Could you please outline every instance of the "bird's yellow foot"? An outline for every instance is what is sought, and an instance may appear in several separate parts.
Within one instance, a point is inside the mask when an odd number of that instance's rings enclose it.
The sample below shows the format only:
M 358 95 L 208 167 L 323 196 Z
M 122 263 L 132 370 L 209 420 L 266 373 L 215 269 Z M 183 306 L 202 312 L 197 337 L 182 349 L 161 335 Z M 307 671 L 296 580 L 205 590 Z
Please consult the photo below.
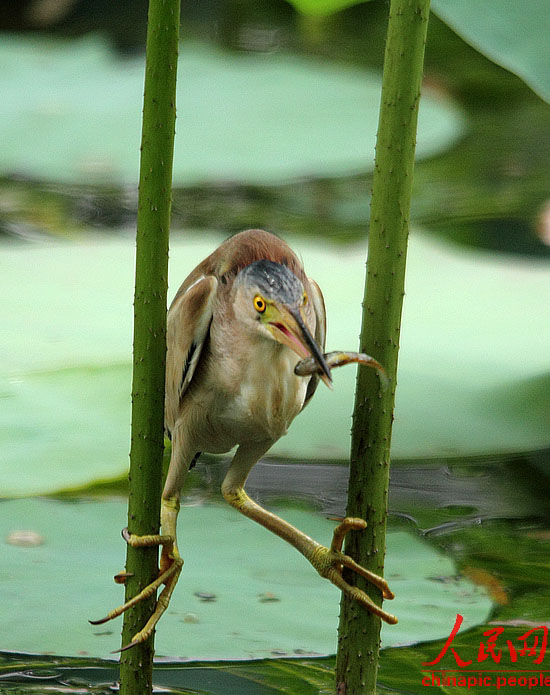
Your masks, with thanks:
M 129 534 L 128 530 L 124 529 L 122 534 L 127 543 L 133 547 L 139 547 L 162 546 L 162 550 L 158 577 L 134 597 L 122 605 L 112 610 L 102 619 L 88 622 L 95 625 L 104 623 L 120 615 L 141 601 L 154 595 L 161 585 L 165 585 L 158 598 L 154 612 L 142 630 L 135 634 L 130 643 L 118 651 L 124 651 L 148 639 L 151 635 L 160 618 L 168 606 L 172 594 L 179 577 L 183 563 L 177 547 L 175 535 L 148 535 L 140 536 Z M 115 576 L 115 582 L 120 583 L 120 574 Z
M 385 599 L 393 599 L 394 595 L 384 578 L 364 568 L 342 552 L 342 546 L 345 535 L 351 530 L 361 530 L 366 527 L 366 523 L 363 519 L 347 517 L 336 527 L 330 548 L 318 545 L 307 557 L 322 577 L 327 579 L 347 595 L 361 604 L 370 612 L 376 615 L 389 624 L 396 624 L 398 621 L 396 617 L 380 608 L 364 591 L 347 583 L 342 576 L 343 567 L 352 570 L 379 588 Z

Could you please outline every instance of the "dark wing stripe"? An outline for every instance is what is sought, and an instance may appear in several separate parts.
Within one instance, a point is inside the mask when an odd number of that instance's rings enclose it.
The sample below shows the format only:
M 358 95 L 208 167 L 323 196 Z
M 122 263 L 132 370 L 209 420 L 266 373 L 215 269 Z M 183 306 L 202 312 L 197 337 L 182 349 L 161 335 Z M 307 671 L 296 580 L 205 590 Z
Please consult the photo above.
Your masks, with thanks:
M 197 347 L 197 343 L 193 342 L 190 347 L 186 356 L 185 362 L 180 383 L 179 390 L 180 400 L 182 395 L 184 387 L 184 383 L 187 375 L 189 371 L 189 369 L 192 359 Z
M 195 467 L 196 464 L 202 452 L 197 452 L 193 457 L 193 458 L 190 464 L 189 469 L 190 470 Z

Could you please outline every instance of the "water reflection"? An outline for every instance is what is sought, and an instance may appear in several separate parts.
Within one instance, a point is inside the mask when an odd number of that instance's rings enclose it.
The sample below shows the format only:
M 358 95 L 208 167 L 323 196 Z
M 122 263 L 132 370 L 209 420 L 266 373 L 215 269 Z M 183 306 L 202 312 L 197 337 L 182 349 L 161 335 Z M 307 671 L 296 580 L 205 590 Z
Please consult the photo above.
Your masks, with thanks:
M 546 481 L 550 463 L 550 450 L 512 457 L 495 456 L 443 461 L 401 461 L 392 466 L 389 496 L 390 521 L 394 523 L 410 523 L 423 534 L 443 533 L 456 527 L 496 519 L 548 519 L 550 502 L 541 481 Z M 247 483 L 248 492 L 263 505 L 279 501 L 301 503 L 314 508 L 327 517 L 344 517 L 347 497 L 348 469 L 345 464 L 329 463 L 307 465 L 273 461 L 261 461 L 253 468 Z M 199 496 L 216 497 L 229 464 L 213 457 L 199 462 L 190 477 L 186 492 L 192 498 Z

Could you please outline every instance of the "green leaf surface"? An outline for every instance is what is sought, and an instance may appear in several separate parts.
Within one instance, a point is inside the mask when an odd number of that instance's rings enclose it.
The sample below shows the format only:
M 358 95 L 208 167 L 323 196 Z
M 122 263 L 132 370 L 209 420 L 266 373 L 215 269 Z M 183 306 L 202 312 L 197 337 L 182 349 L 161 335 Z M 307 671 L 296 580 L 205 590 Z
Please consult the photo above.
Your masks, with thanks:
M 489 0 L 481 3 L 476 0 L 432 0 L 432 8 L 436 14 L 467 42 L 494 62 L 520 77 L 543 99 L 550 102 L 550 43 L 548 39 L 550 32 L 550 14 L 547 0 L 529 0 L 525 3 L 514 0 Z
M 4 247 L 0 255 L 0 319 L 3 329 L 3 360 L 0 369 L 0 393 L 4 407 L 0 412 L 0 496 L 44 493 L 84 485 L 99 479 L 123 476 L 128 464 L 130 409 L 130 365 L 134 241 L 107 240 L 65 244 Z M 548 350 L 550 325 L 546 318 L 550 283 L 550 266 L 548 262 L 455 248 L 416 233 L 410 243 L 393 448 L 393 459 L 507 453 L 544 448 L 550 444 L 550 400 Z M 355 374 L 354 366 L 334 370 L 335 391 L 320 386 L 313 400 L 272 450 L 274 455 L 302 460 L 347 459 Z M 333 248 L 294 243 L 305 262 L 308 273 L 319 281 L 325 294 L 328 316 L 327 349 L 357 349 L 364 272 L 363 247 Z M 195 264 L 214 249 L 221 238 L 189 235 L 183 242 L 174 237 L 171 251 L 170 296 Z
M 180 515 L 180 544 L 185 560 L 183 573 L 156 639 L 156 655 L 184 659 L 233 659 L 334 653 L 340 592 L 320 577 L 296 551 L 269 532 L 225 506 L 183 506 Z M 123 589 L 112 582 L 111 576 L 122 569 L 124 546 L 118 530 L 126 524 L 126 505 L 124 501 L 70 503 L 38 499 L 4 501 L 0 507 L 0 534 L 3 558 L 0 588 L 3 598 L 3 628 L 0 646 L 2 650 L 106 657 L 119 646 L 120 620 L 98 626 L 90 626 L 86 619 L 101 617 L 122 601 Z M 384 627 L 383 642 L 386 646 L 437 638 L 445 635 L 459 608 L 469 626 L 485 619 L 492 605 L 484 592 L 465 580 L 457 579 L 454 564 L 417 537 L 398 531 L 389 535 L 386 575 L 397 596 L 390 607 L 400 618 L 398 626 Z M 334 523 L 308 512 L 291 509 L 277 509 L 283 517 L 323 543 L 330 540 Z M 44 542 L 34 547 L 7 544 L 6 539 L 16 531 L 34 531 Z M 201 600 L 200 593 L 216 597 L 210 600 Z
M 290 55 L 245 56 L 224 53 L 212 47 L 185 42 L 181 49 L 177 105 L 185 119 L 177 122 L 173 181 L 180 186 L 210 181 L 227 182 L 272 183 L 303 176 L 334 176 L 372 169 L 378 115 L 380 76 L 354 68 Z M 5 36 L 0 45 L 2 107 L 0 111 L 0 171 L 4 174 L 18 174 L 37 179 L 77 183 L 137 183 L 144 65 L 141 59 L 117 59 L 97 37 L 66 41 Z M 462 116 L 448 103 L 428 97 L 422 100 L 417 147 L 418 156 L 430 156 L 449 146 L 462 132 Z

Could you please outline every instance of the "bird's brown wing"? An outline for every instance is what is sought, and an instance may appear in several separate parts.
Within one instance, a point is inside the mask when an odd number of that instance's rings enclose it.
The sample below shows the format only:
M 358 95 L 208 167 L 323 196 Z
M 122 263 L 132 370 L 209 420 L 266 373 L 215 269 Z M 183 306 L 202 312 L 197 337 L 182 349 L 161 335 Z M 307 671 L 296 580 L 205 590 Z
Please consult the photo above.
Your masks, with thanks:
M 317 283 L 313 279 L 308 278 L 310 287 L 308 294 L 310 301 L 312 302 L 316 318 L 315 339 L 323 352 L 325 351 L 326 331 L 326 311 L 322 293 Z M 307 387 L 303 408 L 304 409 L 316 391 L 319 381 L 318 376 L 313 375 L 310 380 Z
M 218 284 L 217 278 L 211 276 L 200 276 L 186 288 L 187 280 L 177 294 L 169 310 L 167 320 L 167 348 L 165 416 L 167 429 L 170 433 L 178 417 L 182 398 L 191 381 L 199 362 L 204 345 L 207 339 L 213 314 L 213 304 Z

